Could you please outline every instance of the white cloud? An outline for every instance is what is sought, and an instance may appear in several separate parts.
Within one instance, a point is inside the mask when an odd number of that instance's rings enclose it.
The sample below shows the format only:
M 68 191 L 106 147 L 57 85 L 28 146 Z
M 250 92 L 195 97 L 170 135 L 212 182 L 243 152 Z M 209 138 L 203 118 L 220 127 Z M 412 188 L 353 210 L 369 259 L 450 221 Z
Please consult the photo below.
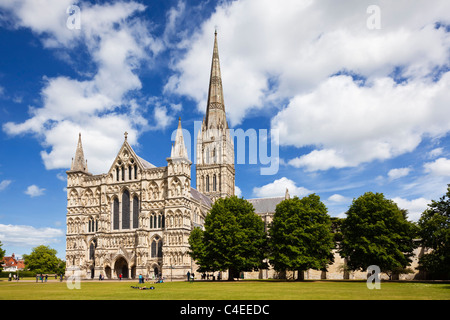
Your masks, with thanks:
M 428 157 L 430 158 L 434 158 L 441 155 L 443 152 L 443 148 L 436 148 L 432 150 L 428 153 Z
M 330 1 L 297 1 L 243 0 L 220 3 L 212 15 L 188 41 L 183 41 L 188 52 L 174 63 L 174 70 L 178 73 L 169 79 L 165 87 L 168 92 L 186 95 L 194 98 L 200 111 L 205 111 L 209 66 L 203 62 L 211 60 L 213 31 L 218 26 L 220 56 L 226 108 L 232 125 L 239 124 L 249 111 L 278 105 L 282 101 L 312 91 L 331 75 L 347 70 L 371 80 L 397 72 L 408 77 L 421 77 L 448 63 L 449 36 L 443 28 L 435 28 L 435 21 L 449 21 L 444 12 L 450 11 L 450 4 L 444 0 L 431 7 L 426 0 L 416 1 L 405 10 L 405 4 L 389 1 L 376 1 L 382 9 L 382 29 L 374 31 L 366 27 L 367 14 L 366 9 L 373 1 L 348 1 L 344 4 Z
M 339 194 L 334 194 L 328 198 L 328 201 L 339 203 L 347 202 L 352 199 L 350 199 L 348 198 Z
M 442 176 L 446 176 L 446 177 L 450 176 L 450 159 L 448 159 L 441 157 L 433 162 L 429 162 L 424 164 L 425 172 L 432 174 L 430 175 Z
M 241 197 L 242 196 L 242 192 L 240 188 L 239 187 L 235 185 L 235 194 L 237 197 Z
M 390 180 L 394 180 L 406 176 L 410 173 L 411 169 L 412 168 L 394 168 L 396 169 L 392 169 L 388 172 L 388 176 Z
M 288 189 L 290 196 L 297 196 L 302 197 L 312 192 L 304 187 L 297 187 L 295 182 L 285 177 L 279 179 L 272 182 L 261 187 L 257 187 L 253 188 L 253 194 L 257 197 L 275 197 L 284 196 L 286 192 L 286 189 Z
M 112 4 L 93 5 L 83 2 L 79 4 L 81 8 L 81 30 L 70 30 L 64 25 L 67 19 L 66 8 L 72 3 L 68 1 L 24 1 L 16 2 L 16 5 L 6 4 L 0 5 L 10 12 L 10 19 L 14 22 L 16 27 L 29 28 L 35 33 L 48 49 L 56 48 L 63 51 L 70 57 L 85 49 L 90 60 L 85 61 L 84 68 L 92 63 L 94 71 L 88 71 L 83 80 L 61 76 L 50 78 L 44 77 L 44 85 L 41 92 L 43 106 L 30 108 L 31 118 L 21 123 L 5 123 L 2 128 L 8 135 L 16 135 L 24 133 L 34 133 L 40 138 L 45 149 L 40 153 L 47 169 L 68 168 L 75 151 L 77 134 L 82 131 L 86 156 L 90 160 L 89 169 L 96 173 L 105 171 L 105 164 L 113 159 L 122 139 L 123 132 L 128 131 L 130 144 L 136 143 L 140 132 L 147 124 L 147 120 L 139 114 L 143 107 L 130 97 L 129 93 L 141 89 L 141 82 L 136 72 L 143 62 L 150 64 L 153 57 L 162 50 L 162 43 L 150 34 L 148 26 L 136 16 L 144 11 L 145 7 L 140 3 L 119 1 Z M 119 113 L 118 108 L 126 108 L 126 113 Z M 68 143 L 73 139 L 74 144 Z
M 44 188 L 39 188 L 39 187 L 35 185 L 31 185 L 25 190 L 27 191 L 23 192 L 31 197 L 36 197 L 44 195 L 44 193 L 46 189 Z
M 425 209 L 427 209 L 428 204 L 432 202 L 431 201 L 424 198 L 423 197 L 411 200 L 403 199 L 405 198 L 396 197 L 392 199 L 398 205 L 400 209 L 404 209 L 408 210 L 408 220 L 413 221 L 418 221 L 422 213 Z
M 210 65 L 204 63 L 211 60 L 214 27 L 218 26 L 219 48 L 226 108 L 232 126 L 240 123 L 251 110 L 277 108 L 281 110 L 272 121 L 272 128 L 280 130 L 280 145 L 299 147 L 316 147 L 311 153 L 293 158 L 287 163 L 311 171 L 350 167 L 375 160 L 386 160 L 414 150 L 425 136 L 441 137 L 450 131 L 448 104 L 450 100 L 450 74 L 445 67 L 449 62 L 450 36 L 444 26 L 438 27 L 437 22 L 446 23 L 450 20 L 443 12 L 450 11 L 450 2 L 438 1 L 434 7 L 423 0 L 408 4 L 408 9 L 400 2 L 378 1 L 382 16 L 381 30 L 370 30 L 366 27 L 367 9 L 372 1 L 349 1 L 344 4 L 330 1 L 288 1 L 244 0 L 219 4 L 213 14 L 186 43 L 187 53 L 174 62 L 173 68 L 177 72 L 166 83 L 166 92 L 187 95 L 195 100 L 201 113 L 205 110 Z M 433 82 L 435 74 L 442 71 L 440 81 Z M 405 80 L 398 85 L 397 79 Z
M 12 181 L 10 180 L 2 180 L 0 183 L 0 191 L 2 191 L 6 189 L 8 187 Z
M 62 230 L 48 227 L 44 228 L 36 228 L 32 226 L 22 225 L 10 225 L 0 224 L 0 241 L 4 244 L 10 246 L 22 246 L 26 247 L 28 246 L 47 245 L 52 243 L 56 243 L 64 240 L 65 233 Z
M 330 77 L 310 93 L 296 96 L 284 110 L 280 111 L 272 120 L 272 127 L 279 130 L 281 145 L 291 145 L 297 147 L 314 145 L 319 148 L 307 154 L 290 160 L 289 164 L 311 171 L 357 166 L 361 163 L 377 160 L 385 160 L 414 150 L 419 144 L 424 136 L 440 137 L 450 130 L 450 124 L 447 120 L 450 116 L 450 110 L 447 106 L 450 99 L 450 94 L 447 89 L 450 85 L 450 73 L 446 73 L 437 83 L 424 80 L 412 80 L 404 84 L 397 84 L 389 77 L 375 79 L 370 85 L 361 86 L 349 76 L 343 75 Z

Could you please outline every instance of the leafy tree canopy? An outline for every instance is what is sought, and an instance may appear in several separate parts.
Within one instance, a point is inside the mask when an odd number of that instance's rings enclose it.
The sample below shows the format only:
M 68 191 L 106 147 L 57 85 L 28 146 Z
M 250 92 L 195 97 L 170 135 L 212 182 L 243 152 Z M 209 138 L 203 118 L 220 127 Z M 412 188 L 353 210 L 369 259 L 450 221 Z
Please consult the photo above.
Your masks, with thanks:
M 65 262 L 60 259 L 56 256 L 57 252 L 56 250 L 51 248 L 48 246 L 41 245 L 32 249 L 31 254 L 23 256 L 25 263 L 26 268 L 37 273 L 63 273 L 65 268 Z
M 319 270 L 324 269 L 333 260 L 332 250 L 334 246 L 333 237 L 331 231 L 331 221 L 326 207 L 320 200 L 318 195 L 312 194 L 301 199 L 294 197 L 283 201 L 277 205 L 274 216 L 273 221 L 269 230 L 270 256 L 270 262 L 276 271 L 293 270 L 303 271 L 311 268 Z M 299 271 L 299 277 L 301 278 L 303 273 Z
M 342 257 L 347 258 L 347 262 L 349 270 L 366 270 L 368 266 L 373 265 L 379 266 L 381 271 L 389 274 L 389 275 L 398 273 L 405 269 L 410 263 L 415 245 L 413 239 L 416 232 L 416 225 L 406 220 L 406 211 L 400 209 L 392 200 L 386 199 L 382 193 L 376 193 L 368 192 L 358 198 L 353 200 L 352 204 L 347 212 L 347 217 L 342 223 L 341 228 L 343 239 L 341 243 L 340 253 Z
M 433 250 L 419 259 L 419 267 L 420 269 L 428 272 L 431 278 L 440 279 L 450 279 L 450 183 L 447 189 L 447 193 L 438 201 L 433 200 L 426 210 L 422 214 L 418 222 L 419 228 L 420 229 L 419 234 L 422 240 L 422 245 Z
M 266 251 L 265 247 L 267 242 L 264 228 L 264 224 L 260 217 L 255 213 L 252 205 L 247 200 L 233 196 L 223 199 L 218 199 L 212 207 L 210 212 L 205 219 L 205 230 L 198 229 L 194 229 L 190 236 L 189 240 L 191 252 L 191 256 L 196 260 L 200 271 L 220 271 L 229 270 L 229 275 L 230 279 L 238 276 L 239 272 L 255 270 L 264 266 L 264 260 Z

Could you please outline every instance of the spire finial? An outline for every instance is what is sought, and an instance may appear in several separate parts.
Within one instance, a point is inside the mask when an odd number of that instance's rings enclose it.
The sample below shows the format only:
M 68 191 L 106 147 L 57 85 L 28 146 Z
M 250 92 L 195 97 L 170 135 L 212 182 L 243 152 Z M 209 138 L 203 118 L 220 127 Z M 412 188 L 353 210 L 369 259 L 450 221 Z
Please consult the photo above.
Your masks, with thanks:
M 71 171 L 75 171 L 88 172 L 86 167 L 85 165 L 85 161 L 82 143 L 81 138 L 81 132 L 79 132 L 79 137 L 77 147 L 75 154 L 75 156 L 72 160 Z
M 127 140 L 128 133 L 126 130 L 124 133 L 125 140 Z

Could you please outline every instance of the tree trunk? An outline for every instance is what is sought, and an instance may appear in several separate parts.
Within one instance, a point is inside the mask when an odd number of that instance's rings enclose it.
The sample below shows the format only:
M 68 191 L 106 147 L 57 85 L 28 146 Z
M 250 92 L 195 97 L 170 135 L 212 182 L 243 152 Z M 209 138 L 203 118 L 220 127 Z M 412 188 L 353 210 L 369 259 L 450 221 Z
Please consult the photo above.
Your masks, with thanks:
M 304 271 L 302 270 L 297 270 L 298 275 L 297 280 L 298 281 L 304 281 Z

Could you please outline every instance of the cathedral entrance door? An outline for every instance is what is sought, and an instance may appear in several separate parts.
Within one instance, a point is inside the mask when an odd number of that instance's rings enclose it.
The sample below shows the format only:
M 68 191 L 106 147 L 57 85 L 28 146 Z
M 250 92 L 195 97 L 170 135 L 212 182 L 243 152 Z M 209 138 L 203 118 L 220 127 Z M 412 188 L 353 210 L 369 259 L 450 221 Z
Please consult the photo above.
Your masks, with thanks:
M 121 274 L 122 274 L 122 278 L 128 278 L 128 264 L 126 260 L 122 257 L 116 260 L 114 268 L 116 275 L 116 276 L 118 279 Z

